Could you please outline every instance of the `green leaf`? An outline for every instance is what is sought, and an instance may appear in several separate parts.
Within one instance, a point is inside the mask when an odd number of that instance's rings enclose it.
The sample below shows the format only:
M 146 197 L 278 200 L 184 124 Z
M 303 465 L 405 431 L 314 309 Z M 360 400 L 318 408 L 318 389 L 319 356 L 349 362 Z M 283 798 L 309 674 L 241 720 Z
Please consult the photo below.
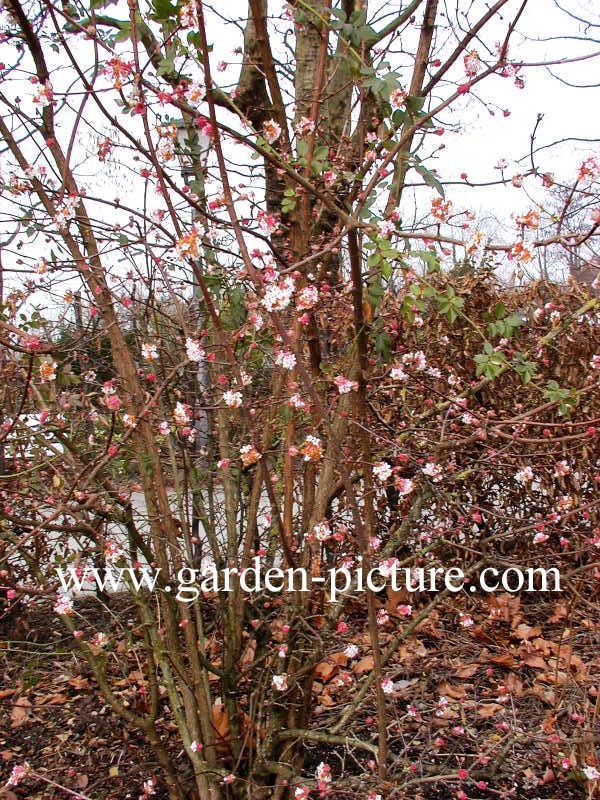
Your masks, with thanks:
M 202 43 L 202 38 L 201 34 L 197 31 L 192 30 L 188 32 L 187 36 L 187 40 L 188 44 L 194 47 L 198 50 L 200 50 Z
M 418 174 L 420 174 L 426 185 L 436 189 L 443 199 L 445 197 L 444 188 L 438 177 L 430 170 L 419 163 L 415 163 L 414 167 Z
M 375 309 L 379 304 L 384 295 L 384 289 L 379 283 L 375 282 L 370 284 L 367 289 L 367 299 L 370 305 Z
M 153 12 L 153 18 L 161 22 L 177 16 L 177 7 L 169 0 L 152 0 Z
M 474 359 L 476 363 L 476 377 L 483 376 L 486 378 L 492 380 L 502 372 L 506 362 L 503 354 L 494 351 L 488 343 L 484 347 L 485 353 L 476 355 Z
M 387 333 L 383 332 L 378 334 L 375 341 L 375 349 L 377 353 L 381 355 L 384 359 L 388 359 L 390 355 L 391 351 L 391 340 Z
M 115 42 L 122 42 L 130 39 L 131 35 L 131 22 L 119 21 L 118 25 L 119 27 L 119 31 L 114 38 Z
M 297 203 L 297 196 L 295 190 L 291 188 L 289 188 L 284 191 L 284 196 L 281 205 L 281 209 L 282 213 L 287 214 L 291 213 L 296 207 Z
M 307 156 L 309 147 L 308 141 L 304 140 L 305 139 L 300 139 L 297 144 L 297 149 L 296 147 L 298 158 L 302 158 Z
M 513 367 L 521 379 L 522 385 L 527 385 L 535 375 L 537 370 L 537 366 L 534 362 L 521 360 L 516 364 Z
M 411 96 L 406 97 L 406 106 L 409 112 L 416 116 L 422 111 L 425 102 L 425 98 L 421 97 Z
M 441 269 L 439 259 L 436 253 L 430 250 L 417 250 L 411 252 L 411 255 L 419 257 L 424 263 L 429 273 L 440 273 Z
M 161 76 L 170 74 L 175 71 L 175 66 L 174 62 L 172 58 L 166 58 L 161 61 L 157 69 L 157 74 Z

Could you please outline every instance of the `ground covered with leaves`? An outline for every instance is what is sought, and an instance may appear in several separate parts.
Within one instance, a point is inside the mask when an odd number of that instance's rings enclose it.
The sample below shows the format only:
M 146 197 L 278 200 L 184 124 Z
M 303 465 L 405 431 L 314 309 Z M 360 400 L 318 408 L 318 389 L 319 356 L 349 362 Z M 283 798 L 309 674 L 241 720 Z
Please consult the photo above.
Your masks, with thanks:
M 594 786 L 583 773 L 598 742 L 600 638 L 595 597 L 571 594 L 501 594 L 466 598 L 468 605 L 455 598 L 441 602 L 395 653 L 393 663 L 394 692 L 389 695 L 389 783 L 381 787 L 383 798 L 501 797 L 585 798 Z M 17 786 L 3 789 L 4 800 L 76 797 L 104 800 L 138 799 L 148 778 L 156 778 L 155 798 L 168 798 L 158 763 L 140 733 L 126 728 L 107 706 L 93 676 L 53 613 L 41 606 L 22 610 L 18 617 L 2 620 L 0 715 L 1 782 L 7 781 L 14 766 L 27 762 L 32 773 Z M 320 728 L 333 727 L 374 665 L 359 605 L 347 615 L 357 652 L 353 658 L 331 641 L 330 653 L 315 669 L 313 700 Z M 333 800 L 356 800 L 366 797 L 365 780 L 373 770 L 376 739 L 375 704 L 370 717 L 368 700 L 352 726 L 356 742 L 308 741 L 304 771 L 312 773 L 322 761 L 329 764 L 335 776 L 346 778 L 328 793 Z M 130 623 L 133 637 L 121 640 L 109 659 L 107 674 L 123 701 L 134 708 L 145 704 L 145 675 L 139 664 L 131 599 L 124 595 L 112 598 L 107 609 L 91 598 L 80 601 L 90 625 L 121 631 Z M 397 612 L 398 597 L 389 592 L 380 598 L 382 613 L 389 615 L 382 627 L 382 640 L 391 641 L 408 621 Z M 176 762 L 181 745 L 166 705 L 160 726 L 164 740 Z M 226 720 L 216 707 L 214 718 L 225 760 L 229 733 Z M 373 743 L 373 754 L 364 748 Z

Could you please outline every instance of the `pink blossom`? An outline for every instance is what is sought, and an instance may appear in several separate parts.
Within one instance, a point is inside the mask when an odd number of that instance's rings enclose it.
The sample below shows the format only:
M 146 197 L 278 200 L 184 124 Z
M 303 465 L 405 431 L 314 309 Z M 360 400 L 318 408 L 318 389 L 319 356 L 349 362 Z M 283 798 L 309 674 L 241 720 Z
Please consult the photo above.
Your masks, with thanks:
M 296 133 L 300 136 L 305 136 L 315 130 L 315 124 L 314 120 L 306 116 L 302 116 L 298 122 L 295 127 Z
M 191 419 L 192 415 L 192 410 L 190 406 L 186 404 L 182 403 L 178 401 L 173 412 L 173 418 L 176 424 L 180 425 L 184 425 L 188 423 Z
M 114 89 L 121 89 L 125 80 L 130 76 L 135 65 L 131 62 L 127 62 L 117 56 L 116 56 L 105 62 L 102 72 L 102 74 L 107 76 L 113 83 Z
M 401 478 L 397 478 L 394 482 L 394 486 L 398 491 L 401 496 L 405 496 L 411 493 L 414 489 L 414 483 L 411 479 Z
M 158 357 L 158 350 L 156 344 L 148 343 L 143 343 L 141 350 L 143 359 L 150 362 L 155 361 Z
M 381 236 L 388 238 L 396 231 L 396 227 L 393 221 L 389 220 L 383 220 L 378 223 L 377 227 L 379 232 Z
M 50 105 L 53 100 L 53 89 L 49 79 L 43 84 L 39 84 L 33 97 L 32 100 L 34 104 L 42 108 Z
M 253 312 L 248 316 L 248 321 L 253 327 L 257 331 L 261 330 L 264 324 L 263 317 L 259 313 Z
M 8 786 L 17 786 L 21 781 L 27 777 L 29 770 L 29 765 L 25 763 L 26 764 L 21 765 L 17 765 L 13 768 L 7 783 Z
M 534 475 L 531 467 L 527 466 L 517 472 L 514 477 L 517 482 L 525 485 L 529 483 L 534 479 Z
M 205 96 L 205 92 L 204 87 L 195 81 L 190 81 L 187 87 L 185 92 L 185 96 L 188 102 L 192 105 L 197 105 L 202 102 Z
M 316 769 L 316 776 L 319 782 L 326 784 L 331 783 L 332 779 L 332 775 L 330 766 L 324 762 L 320 762 Z
M 295 367 L 296 363 L 296 356 L 292 353 L 288 351 L 284 351 L 280 350 L 275 355 L 275 361 L 276 365 L 281 367 L 287 370 L 291 370 Z
M 57 362 L 42 361 L 39 368 L 40 378 L 41 383 L 51 382 L 56 380 L 56 370 L 58 366 Z
M 111 395 L 106 398 L 106 405 L 109 410 L 113 411 L 117 411 L 121 405 L 121 401 L 118 395 Z
M 400 88 L 395 88 L 391 93 L 390 98 L 390 102 L 393 109 L 400 109 L 405 105 L 407 97 L 407 93 Z
M 143 796 L 146 797 L 151 796 L 155 794 L 156 784 L 157 782 L 155 778 L 150 778 L 144 782 L 143 787 Z
M 242 398 L 242 393 L 238 391 L 230 391 L 223 392 L 223 400 L 228 407 L 237 408 L 241 406 L 243 401 Z
M 307 405 L 306 403 L 299 394 L 294 394 L 289 397 L 288 403 L 290 407 L 302 410 L 306 409 Z
M 38 352 L 41 348 L 41 342 L 38 336 L 32 335 L 25 338 L 24 345 L 25 349 L 31 352 Z
M 278 691 L 284 691 L 288 688 L 287 677 L 286 672 L 281 674 L 275 675 L 272 676 L 272 684 L 274 688 Z
M 441 466 L 433 462 L 428 462 L 421 470 L 423 474 L 431 478 L 434 483 L 441 481 L 443 476 L 443 471 Z
M 393 573 L 394 569 L 399 567 L 399 563 L 398 559 L 393 557 L 384 560 L 380 562 L 378 566 L 378 570 L 382 577 L 389 578 Z
M 393 380 L 397 380 L 403 382 L 407 381 L 409 376 L 407 374 L 400 366 L 394 366 L 390 371 L 390 376 Z
M 205 352 L 198 342 L 188 337 L 186 340 L 186 353 L 187 357 L 190 361 L 197 362 L 201 362 L 205 356 Z
M 600 176 L 600 165 L 598 161 L 595 157 L 589 157 L 584 160 L 580 166 L 578 174 L 578 181 L 587 181 L 594 180 Z
M 55 613 L 62 615 L 72 615 L 74 610 L 73 605 L 71 600 L 68 596 L 64 594 L 59 594 L 57 598 L 54 608 Z
M 263 133 L 265 138 L 269 144 L 273 144 L 277 140 L 281 134 L 281 127 L 274 119 L 269 119 L 263 123 Z
M 392 467 L 386 462 L 382 461 L 376 463 L 373 467 L 373 474 L 379 481 L 383 482 L 387 480 L 392 474 Z
M 321 542 L 327 541 L 331 536 L 331 529 L 327 521 L 323 521 L 313 526 L 313 534 L 316 539 Z
M 463 57 L 464 64 L 465 68 L 465 72 L 468 78 L 472 78 L 476 76 L 479 69 L 480 64 L 480 60 L 478 54 L 475 50 L 472 50 Z
M 394 682 L 389 678 L 385 678 L 381 683 L 381 687 L 385 695 L 386 694 L 392 694 L 394 691 Z
M 307 310 L 315 306 L 319 300 L 318 289 L 314 286 L 307 286 L 298 291 L 296 302 L 296 308 L 299 310 Z
M 118 560 L 121 556 L 123 552 L 121 547 L 113 540 L 107 540 L 105 546 L 105 558 L 109 561 L 114 562 Z
M 293 278 L 286 278 L 277 284 L 273 283 L 266 288 L 264 296 L 260 302 L 268 312 L 284 310 L 289 304 L 295 289 Z
M 334 378 L 339 394 L 346 394 L 352 391 L 356 391 L 358 388 L 358 382 L 350 380 L 343 375 L 339 375 Z

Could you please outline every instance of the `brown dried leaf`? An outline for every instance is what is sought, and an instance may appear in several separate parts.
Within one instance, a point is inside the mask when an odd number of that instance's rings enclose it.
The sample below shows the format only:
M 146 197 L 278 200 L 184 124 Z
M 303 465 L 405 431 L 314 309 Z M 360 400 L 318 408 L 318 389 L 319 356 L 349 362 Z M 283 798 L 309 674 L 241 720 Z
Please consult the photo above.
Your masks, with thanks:
M 497 703 L 486 703 L 488 704 L 483 704 L 478 707 L 477 712 L 478 716 L 484 719 L 490 718 L 496 715 L 500 711 L 505 707 Z
M 85 774 L 77 774 L 75 778 L 75 784 L 77 788 L 81 790 L 85 789 L 89 783 L 89 777 Z
M 66 695 L 62 693 L 56 693 L 44 697 L 39 701 L 40 705 L 62 705 L 68 701 L 68 699 Z
M 509 668 L 515 667 L 517 663 L 515 657 L 510 652 L 506 652 L 506 653 L 491 655 L 488 660 L 492 663 Z
M 555 727 L 557 719 L 556 715 L 548 715 L 544 720 L 541 725 L 542 730 L 547 734 L 551 734 L 555 733 Z
M 320 702 L 323 706 L 330 707 L 335 705 L 335 702 L 327 692 L 323 692 L 319 698 Z
M 544 686 L 540 685 L 542 684 L 535 683 L 527 693 L 537 697 L 550 706 L 554 708 L 556 701 L 556 694 L 553 688 Z
M 527 653 L 523 654 L 522 659 L 523 663 L 528 666 L 537 669 L 547 670 L 549 667 L 546 661 L 540 656 L 533 653 Z
M 461 678 L 469 678 L 475 675 L 479 668 L 479 664 L 466 664 L 455 668 L 455 676 Z
M 547 656 L 556 651 L 558 646 L 553 642 L 544 639 L 540 637 L 536 637 L 538 638 L 533 639 L 531 643 L 534 648 L 543 655 Z
M 568 616 L 568 610 L 566 604 L 560 601 L 555 604 L 553 614 L 550 618 L 550 622 L 554 623 L 559 622 L 564 619 Z
M 522 641 L 526 641 L 542 634 L 542 628 L 538 625 L 530 626 L 525 623 L 520 623 L 513 631 L 516 637 L 522 640 Z
M 444 680 L 438 686 L 438 690 L 440 695 L 444 695 L 452 699 L 462 699 L 466 695 L 467 691 L 464 686 L 458 686 L 450 684 L 448 681 Z
M 552 670 L 540 673 L 536 677 L 537 681 L 548 684 L 552 686 L 558 685 L 563 686 L 569 683 L 569 677 L 566 672 Z
M 523 683 L 515 672 L 510 672 L 503 683 L 513 696 L 519 698 L 523 696 Z
M 544 785 L 556 780 L 556 777 L 552 769 L 548 767 L 545 772 L 540 782 L 540 785 Z
M 79 691 L 90 688 L 90 684 L 88 678 L 77 676 L 72 679 L 68 681 L 69 685 L 76 690 Z
M 490 614 L 493 618 L 515 625 L 519 623 L 522 618 L 520 611 L 520 597 L 516 595 L 504 594 L 497 595 L 491 594 L 486 598 L 491 607 Z
M 364 657 L 357 662 L 353 667 L 353 672 L 357 675 L 361 675 L 365 673 L 371 672 L 374 668 L 374 659 L 372 655 Z
M 26 723 L 30 718 L 31 703 L 26 697 L 21 697 L 16 700 L 11 712 L 11 727 L 16 728 Z
M 314 670 L 314 674 L 321 682 L 326 683 L 334 677 L 339 672 L 339 666 L 334 662 L 325 659 L 317 664 Z
M 349 659 L 347 655 L 343 652 L 337 652 L 328 656 L 328 659 L 333 660 L 337 664 L 342 667 L 346 667 L 348 663 Z

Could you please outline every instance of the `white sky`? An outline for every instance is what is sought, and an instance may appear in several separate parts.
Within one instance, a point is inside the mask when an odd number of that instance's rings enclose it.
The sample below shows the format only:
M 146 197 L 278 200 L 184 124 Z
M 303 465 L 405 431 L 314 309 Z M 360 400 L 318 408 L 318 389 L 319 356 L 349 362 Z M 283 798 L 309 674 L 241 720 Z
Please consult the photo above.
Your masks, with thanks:
M 452 110 L 441 116 L 451 124 L 461 123 L 459 132 L 449 130 L 441 137 L 431 136 L 434 146 L 446 145 L 427 165 L 437 169 L 442 180 L 459 180 L 464 171 L 474 183 L 497 180 L 500 174 L 494 167 L 502 157 L 510 163 L 506 171 L 507 176 L 529 169 L 529 162 L 514 163 L 528 153 L 529 139 L 539 113 L 544 115 L 536 140 L 539 145 L 568 137 L 593 138 L 600 136 L 600 88 L 575 89 L 562 85 L 544 69 L 523 69 L 527 87 L 523 90 L 516 88 L 513 79 L 493 76 L 483 81 L 474 94 L 479 94 L 494 106 L 494 116 L 472 96 L 461 99 Z M 531 0 L 518 26 L 520 30 L 534 31 L 539 40 L 525 39 L 517 32 L 513 36 L 509 58 L 522 60 L 540 60 L 568 58 L 600 50 L 600 45 L 586 40 L 582 27 L 559 11 L 552 0 Z M 508 186 L 475 190 L 451 185 L 447 194 L 457 208 L 463 207 L 484 213 L 489 210 L 502 219 L 507 219 L 512 212 L 521 212 L 531 205 L 524 193 Z M 584 157 L 599 150 L 595 143 L 586 144 L 569 141 L 564 146 L 543 151 L 537 158 L 537 166 L 567 182 L 575 176 L 577 167 Z M 239 73 L 240 55 L 233 52 L 242 42 L 241 31 L 231 24 L 226 28 L 212 17 L 212 29 L 214 42 L 213 67 L 221 60 L 232 64 L 225 72 L 214 72 L 215 78 L 224 84 L 234 84 Z M 141 201 L 132 193 L 133 185 L 127 172 L 120 173 L 112 166 L 107 174 L 89 177 L 91 184 L 135 204 Z M 590 60 L 556 69 L 560 74 L 577 83 L 593 81 L 597 60 Z M 507 11 L 505 21 L 494 22 L 484 37 L 484 42 L 475 45 L 484 58 L 485 46 L 503 38 L 510 15 Z M 600 12 L 589 10 L 594 4 L 580 0 L 560 0 L 574 12 L 583 10 L 600 22 Z M 246 6 L 245 0 L 233 0 L 227 4 L 226 14 L 244 16 Z M 539 182 L 531 178 L 525 185 L 535 199 L 540 199 Z M 471 17 L 475 18 L 487 8 L 487 3 L 475 0 Z M 556 39 L 558 32 L 582 37 L 579 41 Z M 461 59 L 453 74 L 459 80 L 464 79 Z M 140 119 L 120 117 L 129 124 L 137 125 Z M 506 8 L 513 11 L 519 3 L 512 0 Z M 509 109 L 511 115 L 505 118 L 501 109 Z M 600 37 L 600 28 L 591 30 Z

